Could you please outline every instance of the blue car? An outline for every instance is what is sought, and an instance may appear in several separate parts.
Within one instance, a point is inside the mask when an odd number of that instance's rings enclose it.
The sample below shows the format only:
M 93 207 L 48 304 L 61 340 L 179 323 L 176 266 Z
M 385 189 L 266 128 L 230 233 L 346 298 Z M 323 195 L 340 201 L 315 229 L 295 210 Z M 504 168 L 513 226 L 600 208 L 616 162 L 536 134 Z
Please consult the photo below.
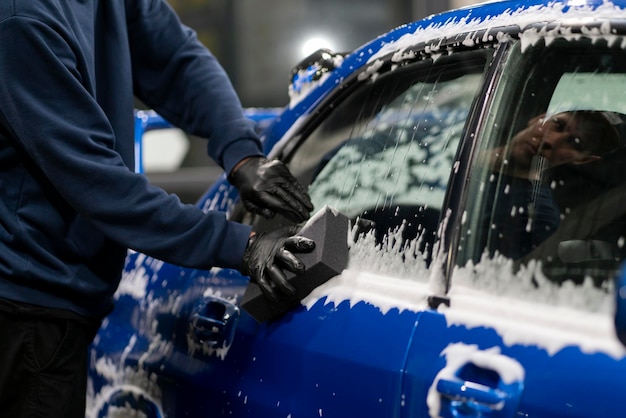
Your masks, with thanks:
M 316 213 L 342 215 L 347 225 L 328 245 L 348 248 L 341 269 L 287 310 L 271 317 L 259 317 L 243 303 L 250 279 L 231 269 L 203 271 L 179 267 L 130 251 L 112 314 L 105 320 L 90 350 L 88 417 L 280 417 L 284 418 L 375 417 L 624 417 L 622 401 L 626 386 L 626 279 L 622 272 L 626 241 L 626 0 L 494 1 L 438 15 L 396 28 L 348 54 L 321 50 L 293 68 L 289 103 L 261 133 L 267 155 L 283 160 L 311 194 Z M 224 211 L 231 218 L 265 232 L 291 223 L 285 218 L 265 219 L 246 212 L 233 186 L 222 176 L 197 203 L 202 209 Z

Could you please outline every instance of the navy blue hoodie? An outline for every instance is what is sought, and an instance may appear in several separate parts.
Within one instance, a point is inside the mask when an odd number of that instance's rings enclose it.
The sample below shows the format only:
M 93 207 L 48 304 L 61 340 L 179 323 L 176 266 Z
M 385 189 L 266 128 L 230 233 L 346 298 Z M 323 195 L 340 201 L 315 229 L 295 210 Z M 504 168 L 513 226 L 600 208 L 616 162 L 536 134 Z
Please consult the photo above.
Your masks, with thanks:
M 251 227 L 227 221 L 223 213 L 204 213 L 195 206 L 182 204 L 178 198 L 150 185 L 144 176 L 134 173 L 133 102 L 134 95 L 176 125 L 193 134 L 207 138 L 209 154 L 228 172 L 243 157 L 261 154 L 261 146 L 224 71 L 212 55 L 198 42 L 193 31 L 182 25 L 169 6 L 161 0 L 5 0 L 0 3 L 0 297 L 43 306 L 66 309 L 87 317 L 98 317 L 110 310 L 113 294 L 118 285 L 127 247 L 168 262 L 194 268 L 239 267 Z

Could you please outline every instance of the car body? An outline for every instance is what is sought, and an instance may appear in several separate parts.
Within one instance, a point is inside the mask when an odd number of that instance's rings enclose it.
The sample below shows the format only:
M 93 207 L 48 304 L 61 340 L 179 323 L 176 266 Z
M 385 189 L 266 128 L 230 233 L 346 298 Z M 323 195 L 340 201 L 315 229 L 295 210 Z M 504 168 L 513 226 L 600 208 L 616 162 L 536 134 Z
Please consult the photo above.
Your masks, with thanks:
M 623 120 L 626 109 L 626 1 L 575 0 L 563 1 L 494 1 L 441 14 L 394 29 L 347 55 L 321 51 L 293 69 L 289 104 L 261 134 L 269 156 L 282 159 L 309 191 L 317 212 L 329 207 L 353 220 L 366 219 L 375 223 L 370 231 L 354 227 L 346 237 L 349 253 L 346 269 L 311 292 L 298 306 L 269 321 L 259 322 L 240 306 L 249 279 L 227 268 L 202 271 L 177 267 L 130 251 L 113 312 L 104 322 L 91 348 L 88 416 L 211 417 L 601 417 L 622 415 L 621 396 L 626 390 L 626 350 L 620 341 L 626 321 L 623 282 L 614 283 L 626 251 Z M 197 202 L 202 209 L 225 211 L 232 220 L 252 224 L 258 232 L 290 224 L 285 218 L 266 220 L 247 213 L 224 176 Z

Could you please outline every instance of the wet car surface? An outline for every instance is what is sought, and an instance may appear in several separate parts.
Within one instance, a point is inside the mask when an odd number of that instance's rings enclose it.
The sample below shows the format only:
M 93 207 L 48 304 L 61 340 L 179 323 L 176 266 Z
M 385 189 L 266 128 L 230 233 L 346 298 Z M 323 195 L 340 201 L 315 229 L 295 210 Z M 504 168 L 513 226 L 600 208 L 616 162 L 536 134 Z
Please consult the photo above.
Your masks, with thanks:
M 347 55 L 322 51 L 294 69 L 290 103 L 262 133 L 266 152 L 284 161 L 309 191 L 317 211 L 329 207 L 353 220 L 368 219 L 375 227 L 347 235 L 349 254 L 346 269 L 310 293 L 297 307 L 270 321 L 258 322 L 240 306 L 249 279 L 232 270 L 200 271 L 173 266 L 137 253 L 129 253 L 114 312 L 106 319 L 91 348 L 89 416 L 187 417 L 192 416 L 281 417 L 592 417 L 621 415 L 620 399 L 626 388 L 626 351 L 618 336 L 626 335 L 621 320 L 621 282 L 615 282 L 626 254 L 626 187 L 623 170 L 626 153 L 626 2 L 580 1 L 559 2 L 505 1 L 457 10 L 397 28 Z M 197 203 L 206 210 L 221 210 L 261 232 L 290 224 L 285 218 L 266 220 L 247 213 L 238 201 L 236 190 L 222 177 Z

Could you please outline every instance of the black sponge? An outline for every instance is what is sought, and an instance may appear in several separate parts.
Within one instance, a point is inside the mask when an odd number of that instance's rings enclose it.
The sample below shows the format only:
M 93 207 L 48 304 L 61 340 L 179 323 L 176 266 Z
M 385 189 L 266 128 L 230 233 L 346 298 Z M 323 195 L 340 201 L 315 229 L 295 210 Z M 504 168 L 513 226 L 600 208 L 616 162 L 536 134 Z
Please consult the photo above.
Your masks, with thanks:
M 303 275 L 296 275 L 288 271 L 284 271 L 290 284 L 297 290 L 294 299 L 283 297 L 278 302 L 274 302 L 265 297 L 256 283 L 250 282 L 242 299 L 241 307 L 259 322 L 263 322 L 274 319 L 290 309 L 299 305 L 300 301 L 308 295 L 317 287 L 343 271 L 348 261 L 348 239 L 349 219 L 344 215 L 328 207 L 324 207 L 308 221 L 298 234 L 314 240 L 316 245 L 314 250 L 309 253 L 299 253 L 295 255 L 304 263 L 306 270 Z

